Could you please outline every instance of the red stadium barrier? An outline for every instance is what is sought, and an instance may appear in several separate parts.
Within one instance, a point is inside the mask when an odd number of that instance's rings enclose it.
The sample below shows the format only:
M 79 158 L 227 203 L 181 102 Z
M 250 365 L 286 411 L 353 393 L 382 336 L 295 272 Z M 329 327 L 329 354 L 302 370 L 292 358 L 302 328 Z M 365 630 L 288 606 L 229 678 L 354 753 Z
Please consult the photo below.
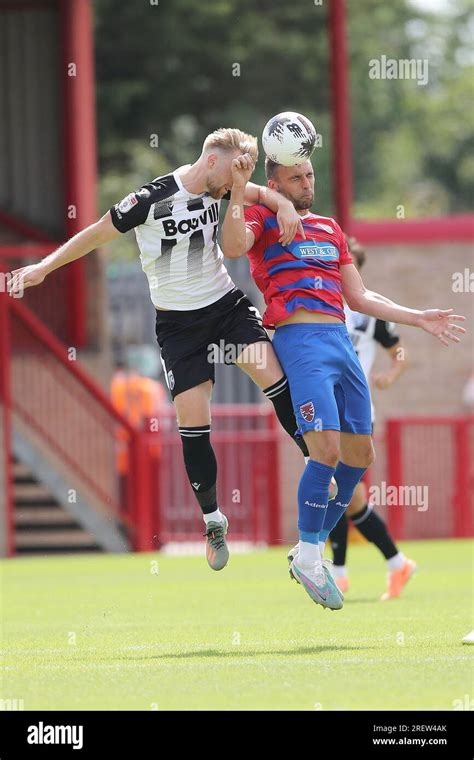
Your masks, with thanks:
M 398 538 L 413 539 L 457 537 L 467 537 L 472 535 L 474 498 L 474 416 L 460 417 L 420 417 L 391 419 L 387 421 L 387 481 L 380 493 L 384 495 L 387 508 L 386 514 L 390 530 Z
M 36 447 L 41 447 L 45 454 L 71 483 L 71 487 L 83 487 L 92 499 L 96 507 L 127 526 L 132 546 L 137 551 L 149 549 L 149 530 L 150 496 L 145 489 L 146 458 L 147 451 L 138 432 L 119 414 L 105 394 L 37 317 L 21 302 L 0 292 L 0 311 L 3 338 L 0 342 L 0 365 L 2 369 L 2 381 L 0 385 L 0 399 L 3 407 L 23 429 L 23 433 L 30 436 Z M 122 479 L 122 490 L 117 475 L 117 445 L 125 446 L 131 466 Z M 7 439 L 6 450 L 7 470 L 7 485 L 11 490 L 10 443 Z M 9 508 L 11 514 L 13 509 L 10 495 Z M 4 437 L 9 440 L 8 427 Z
M 278 442 L 281 434 L 271 405 L 216 405 L 212 407 L 212 441 L 218 462 L 218 503 L 232 525 L 232 540 L 249 541 L 255 543 L 275 544 L 280 537 L 280 517 L 278 463 Z M 182 457 L 180 437 L 177 430 L 174 411 L 172 407 L 159 417 L 159 433 L 145 434 L 149 451 L 148 463 L 153 459 L 153 448 L 160 447 L 159 466 L 154 467 L 150 479 L 152 498 L 152 523 L 155 549 L 158 545 L 172 541 L 201 540 L 204 528 L 201 514 L 187 477 Z

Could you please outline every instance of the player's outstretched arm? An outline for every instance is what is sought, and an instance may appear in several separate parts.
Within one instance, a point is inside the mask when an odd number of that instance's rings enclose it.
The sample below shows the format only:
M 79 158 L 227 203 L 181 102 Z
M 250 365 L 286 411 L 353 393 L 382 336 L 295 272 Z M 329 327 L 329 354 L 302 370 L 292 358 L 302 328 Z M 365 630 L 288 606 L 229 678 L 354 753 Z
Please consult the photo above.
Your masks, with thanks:
M 14 270 L 7 289 L 12 295 L 20 293 L 23 289 L 41 284 L 49 273 L 81 257 L 114 239 L 121 234 L 113 225 L 110 212 L 107 212 L 101 219 L 81 231 L 40 262 Z
M 465 333 L 465 329 L 453 323 L 465 321 L 465 317 L 460 315 L 454 315 L 452 309 L 446 310 L 433 309 L 422 311 L 408 308 L 400 305 L 375 292 L 367 290 L 357 269 L 352 263 L 341 266 L 342 288 L 344 297 L 351 309 L 381 319 L 421 328 L 438 338 L 443 345 L 449 345 L 449 341 L 460 342 L 459 335 Z

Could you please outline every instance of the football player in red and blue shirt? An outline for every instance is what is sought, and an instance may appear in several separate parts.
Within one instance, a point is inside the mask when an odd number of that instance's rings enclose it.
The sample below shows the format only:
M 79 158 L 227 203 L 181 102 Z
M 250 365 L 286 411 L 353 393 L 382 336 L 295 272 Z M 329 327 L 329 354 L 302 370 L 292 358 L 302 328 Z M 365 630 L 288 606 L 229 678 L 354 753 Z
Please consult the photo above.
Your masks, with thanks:
M 342 608 L 343 597 L 323 561 L 323 548 L 328 535 L 348 506 L 358 482 L 374 458 L 371 430 L 371 403 L 368 385 L 345 325 L 343 297 L 351 309 L 380 319 L 419 327 L 434 335 L 446 346 L 450 340 L 457 342 L 464 329 L 452 322 L 465 320 L 450 310 L 420 311 L 403 307 L 376 293 L 367 290 L 350 256 L 344 235 L 335 220 L 311 213 L 314 197 L 314 174 L 310 160 L 292 167 L 278 165 L 266 158 L 267 185 L 290 199 L 301 218 L 302 228 L 291 243 L 284 245 L 275 214 L 259 204 L 243 209 L 243 196 L 248 172 L 237 165 L 233 166 L 233 181 L 230 203 L 222 229 L 222 245 L 225 256 L 233 258 L 248 254 L 252 275 L 265 298 L 264 326 L 275 329 L 273 345 L 288 379 L 296 417 L 311 456 L 301 479 L 298 491 L 298 517 L 299 543 L 291 553 L 290 572 L 317 604 L 334 609 Z M 332 475 L 337 480 L 338 494 L 328 507 L 328 495 Z

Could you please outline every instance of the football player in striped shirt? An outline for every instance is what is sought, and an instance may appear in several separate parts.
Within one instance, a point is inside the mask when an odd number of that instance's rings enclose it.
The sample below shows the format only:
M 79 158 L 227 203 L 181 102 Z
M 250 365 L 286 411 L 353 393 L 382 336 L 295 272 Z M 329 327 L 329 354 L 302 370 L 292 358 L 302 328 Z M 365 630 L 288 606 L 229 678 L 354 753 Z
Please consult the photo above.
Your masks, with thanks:
M 329 535 L 333 556 L 332 573 L 340 590 L 344 593 L 348 590 L 349 584 L 346 563 L 348 536 L 348 518 L 352 524 L 366 539 L 377 547 L 387 561 L 387 589 L 380 599 L 384 601 L 398 597 L 406 584 L 416 570 L 415 562 L 407 558 L 397 547 L 383 519 L 375 512 L 372 504 L 368 502 L 366 484 L 362 479 L 355 488 L 354 495 L 345 512 Z M 376 387 L 381 390 L 389 388 L 405 372 L 407 365 L 406 350 L 402 343 L 393 323 L 353 311 L 345 304 L 346 325 L 356 353 L 368 382 L 372 379 Z M 387 372 L 370 377 L 378 346 L 384 348 L 390 358 L 390 368 Z M 365 262 L 366 256 L 363 247 L 353 238 L 347 238 L 348 247 L 355 265 L 359 271 Z M 374 408 L 372 403 L 372 424 L 375 420 Z
M 297 442 L 304 454 L 308 454 L 305 442 L 298 434 L 288 384 L 257 310 L 229 276 L 217 238 L 221 200 L 229 195 L 233 181 L 232 166 L 239 167 L 249 179 L 258 156 L 257 139 L 237 129 L 221 128 L 206 137 L 200 157 L 191 165 L 185 165 L 130 192 L 98 221 L 80 232 L 42 261 L 15 271 L 10 283 L 10 292 L 40 284 L 48 274 L 133 229 L 137 239 L 142 267 L 147 277 L 152 301 L 156 309 L 156 333 L 161 352 L 166 380 L 175 405 L 186 471 L 205 523 L 206 553 L 210 568 L 220 571 L 227 563 L 229 555 L 225 538 L 229 522 L 219 508 L 216 495 L 217 463 L 210 439 L 211 427 L 210 399 L 215 376 L 215 345 L 225 344 L 225 356 L 250 376 L 273 404 L 280 423 Z M 246 182 L 244 203 L 264 203 L 277 214 L 281 243 L 290 243 L 301 223 L 292 203 L 278 192 Z
M 274 213 L 260 204 L 243 209 L 248 171 L 235 164 L 229 211 L 223 223 L 222 240 L 225 255 L 234 258 L 248 254 L 252 274 L 265 299 L 264 327 L 275 328 L 273 344 L 289 382 L 297 422 L 309 449 L 310 459 L 304 470 L 298 489 L 298 517 L 299 543 L 291 555 L 290 573 L 304 588 L 312 600 L 326 608 L 341 609 L 344 600 L 323 558 L 324 545 L 329 534 L 345 511 L 361 478 L 374 459 L 371 431 L 371 400 L 368 385 L 345 325 L 343 297 L 352 309 L 383 320 L 416 326 L 434 335 L 445 345 L 459 341 L 464 329 L 455 323 L 465 318 L 439 309 L 420 311 L 401 306 L 366 288 L 351 258 L 344 235 L 335 220 L 310 212 L 314 199 L 314 173 L 310 160 L 287 168 L 266 159 L 267 184 L 290 199 L 301 218 L 304 234 L 298 233 L 290 244 L 279 241 L 278 224 Z M 328 505 L 329 484 L 334 475 L 339 495 Z

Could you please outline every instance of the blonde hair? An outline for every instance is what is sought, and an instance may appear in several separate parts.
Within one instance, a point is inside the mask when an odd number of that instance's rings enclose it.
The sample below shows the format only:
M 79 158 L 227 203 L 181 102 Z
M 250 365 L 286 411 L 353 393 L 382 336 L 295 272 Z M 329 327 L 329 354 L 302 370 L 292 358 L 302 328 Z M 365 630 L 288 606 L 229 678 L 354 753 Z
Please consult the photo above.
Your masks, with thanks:
M 258 147 L 257 138 L 238 129 L 232 128 L 219 128 L 207 136 L 203 145 L 203 152 L 214 149 L 220 149 L 224 151 L 238 150 L 241 154 L 247 153 L 251 156 L 252 160 L 256 163 L 258 159 Z

